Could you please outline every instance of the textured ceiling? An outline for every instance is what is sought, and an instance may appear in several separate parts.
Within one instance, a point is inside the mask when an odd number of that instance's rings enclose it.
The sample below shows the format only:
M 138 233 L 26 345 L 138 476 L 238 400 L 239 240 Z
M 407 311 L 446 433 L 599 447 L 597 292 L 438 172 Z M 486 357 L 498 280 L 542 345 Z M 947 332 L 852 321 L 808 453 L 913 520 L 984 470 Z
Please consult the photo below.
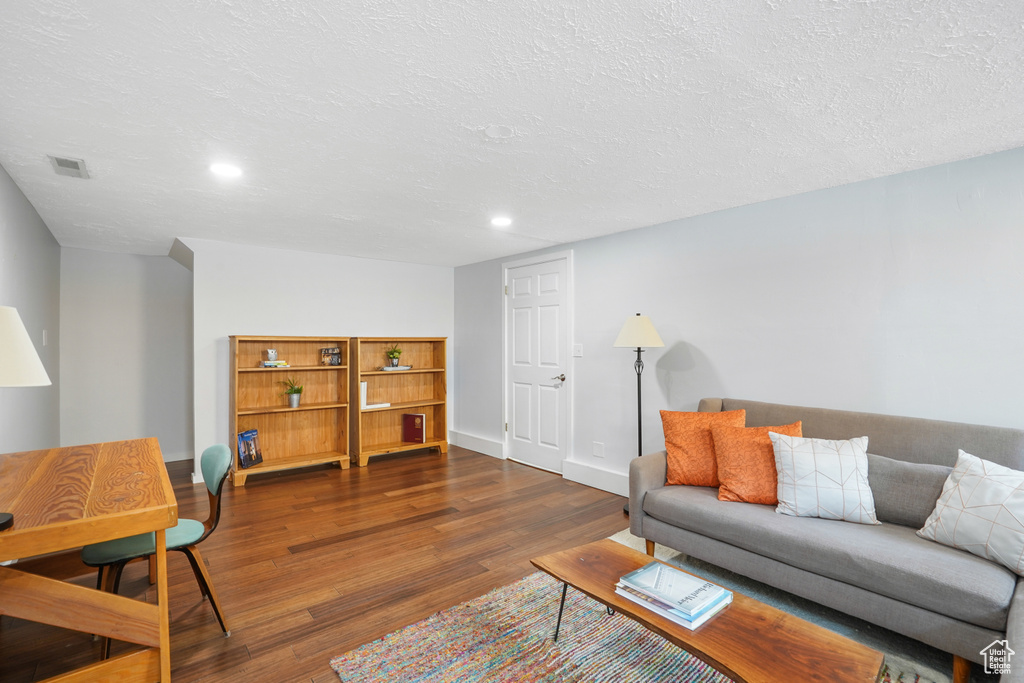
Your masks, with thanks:
M 0 18 L 0 160 L 63 246 L 164 255 L 179 236 L 432 264 L 459 265 L 1024 145 L 1024 2 L 972 0 L 703 0 L 667 1 L 239 0 L 104 2 L 36 0 L 5 3 Z M 55 175 L 46 154 L 83 158 L 92 177 L 84 180 Z M 245 169 L 240 180 L 218 181 L 207 169 L 216 160 L 233 161 Z M 503 212 L 515 219 L 510 229 L 493 229 L 488 219 Z

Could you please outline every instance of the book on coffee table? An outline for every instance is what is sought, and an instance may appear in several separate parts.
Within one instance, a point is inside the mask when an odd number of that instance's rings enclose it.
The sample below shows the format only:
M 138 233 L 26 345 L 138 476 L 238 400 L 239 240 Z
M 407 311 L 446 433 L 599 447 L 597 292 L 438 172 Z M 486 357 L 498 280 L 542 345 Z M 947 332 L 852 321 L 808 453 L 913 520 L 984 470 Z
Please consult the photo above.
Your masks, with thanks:
M 671 620 L 675 623 L 691 630 L 695 629 L 708 621 L 733 601 L 733 593 L 726 591 L 720 595 L 716 601 L 705 606 L 698 614 L 688 615 L 648 595 L 620 583 L 616 586 L 615 592 L 620 595 L 649 609 L 654 612 Z
M 671 566 L 658 562 L 652 562 L 621 577 L 617 586 L 625 586 L 650 597 L 672 609 L 677 611 L 685 618 L 693 618 L 704 613 L 709 606 L 717 604 L 728 591 L 722 587 Z

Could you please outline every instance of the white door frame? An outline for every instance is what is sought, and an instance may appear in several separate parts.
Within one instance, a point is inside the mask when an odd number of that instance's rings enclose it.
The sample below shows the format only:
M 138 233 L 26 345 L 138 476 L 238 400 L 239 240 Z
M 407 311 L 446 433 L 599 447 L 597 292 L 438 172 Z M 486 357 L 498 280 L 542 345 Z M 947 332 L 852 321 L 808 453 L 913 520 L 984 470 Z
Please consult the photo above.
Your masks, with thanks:
M 506 286 L 509 270 L 514 268 L 545 263 L 565 259 L 567 269 L 566 308 L 567 320 L 564 356 L 570 369 L 568 386 L 569 394 L 564 418 L 566 431 L 566 461 L 570 458 L 573 451 L 574 434 L 572 429 L 573 419 L 575 364 L 571 362 L 571 351 L 574 338 L 574 278 L 573 253 L 572 249 L 542 254 L 502 263 L 502 288 Z M 507 294 L 503 294 L 502 337 L 503 344 L 502 365 L 502 412 L 504 423 L 502 446 L 502 459 L 508 459 L 509 429 L 509 408 L 508 401 L 509 387 L 508 364 L 510 351 L 508 336 L 508 313 L 510 298 Z

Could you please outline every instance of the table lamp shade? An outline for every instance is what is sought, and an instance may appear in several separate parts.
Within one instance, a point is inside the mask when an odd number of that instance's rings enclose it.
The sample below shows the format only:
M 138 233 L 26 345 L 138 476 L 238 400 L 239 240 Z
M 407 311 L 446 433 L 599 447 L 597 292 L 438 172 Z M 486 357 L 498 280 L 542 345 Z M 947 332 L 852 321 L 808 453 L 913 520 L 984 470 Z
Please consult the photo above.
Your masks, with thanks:
M 633 348 L 644 347 L 651 348 L 664 346 L 663 342 L 648 316 L 638 314 L 627 319 L 613 345 L 615 347 L 629 347 Z
M 43 386 L 52 384 L 16 309 L 8 306 L 0 306 L 0 387 Z

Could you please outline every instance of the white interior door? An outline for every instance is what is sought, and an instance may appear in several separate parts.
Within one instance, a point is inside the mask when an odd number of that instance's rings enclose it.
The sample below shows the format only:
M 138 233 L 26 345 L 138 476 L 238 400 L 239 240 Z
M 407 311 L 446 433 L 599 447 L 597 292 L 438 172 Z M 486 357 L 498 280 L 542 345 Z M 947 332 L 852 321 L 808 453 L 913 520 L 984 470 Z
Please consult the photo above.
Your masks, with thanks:
M 506 272 L 507 299 L 506 314 L 506 401 L 508 425 L 508 458 L 533 466 L 560 473 L 563 461 L 568 454 L 568 410 L 569 406 L 567 342 L 568 338 L 568 259 L 563 257 L 551 261 L 508 268 Z

